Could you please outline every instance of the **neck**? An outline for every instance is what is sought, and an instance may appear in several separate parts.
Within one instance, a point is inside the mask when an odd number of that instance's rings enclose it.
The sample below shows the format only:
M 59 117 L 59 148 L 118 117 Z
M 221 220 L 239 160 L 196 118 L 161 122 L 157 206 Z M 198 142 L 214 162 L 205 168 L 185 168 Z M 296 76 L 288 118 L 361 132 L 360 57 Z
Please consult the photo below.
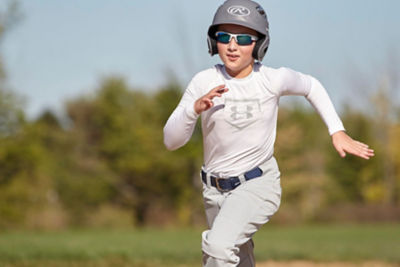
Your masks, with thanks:
M 253 70 L 254 62 L 254 61 L 247 66 L 240 70 L 233 70 L 226 67 L 226 64 L 225 67 L 226 71 L 231 77 L 236 78 L 238 79 L 247 77 Z

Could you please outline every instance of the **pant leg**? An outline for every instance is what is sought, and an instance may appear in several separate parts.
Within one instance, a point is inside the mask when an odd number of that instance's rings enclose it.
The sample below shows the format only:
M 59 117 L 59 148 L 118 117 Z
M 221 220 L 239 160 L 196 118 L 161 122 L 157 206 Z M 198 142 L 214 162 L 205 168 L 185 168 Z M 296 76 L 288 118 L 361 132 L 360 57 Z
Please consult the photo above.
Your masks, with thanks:
M 274 159 L 271 165 L 261 177 L 248 181 L 229 193 L 220 193 L 214 188 L 205 187 L 203 193 L 207 217 L 210 229 L 202 233 L 203 262 L 203 266 L 210 267 L 217 267 L 221 266 L 228 267 L 249 267 L 254 266 L 253 248 L 251 239 L 253 235 L 262 225 L 266 223 L 277 210 L 280 204 L 281 187 L 280 186 L 280 174 Z
M 217 189 L 203 185 L 203 192 L 205 209 L 207 221 L 209 228 L 211 228 L 213 224 L 215 218 L 218 214 L 221 207 L 227 195 L 228 194 L 219 192 Z M 250 267 L 255 266 L 254 249 L 254 244 L 252 238 L 250 240 L 241 246 L 240 246 L 238 255 L 240 259 L 240 263 L 237 267 Z

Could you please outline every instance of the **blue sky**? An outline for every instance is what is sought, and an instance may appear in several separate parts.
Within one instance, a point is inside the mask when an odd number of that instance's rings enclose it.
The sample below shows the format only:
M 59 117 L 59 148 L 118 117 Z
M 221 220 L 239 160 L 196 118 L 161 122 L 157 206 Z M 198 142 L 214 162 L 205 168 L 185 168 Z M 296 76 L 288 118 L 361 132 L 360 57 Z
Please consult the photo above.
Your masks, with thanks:
M 35 116 L 47 108 L 60 112 L 66 100 L 94 92 L 102 78 L 111 75 L 124 76 L 132 88 L 153 91 L 166 82 L 168 71 L 173 71 L 184 86 L 196 72 L 220 62 L 218 56 L 210 57 L 207 52 L 206 33 L 216 9 L 224 1 L 216 0 L 190 1 L 174 0 L 165 1 L 149 0 L 145 1 L 125 0 L 110 1 L 104 0 L 44 0 L 40 1 L 20 0 L 21 9 L 25 17 L 6 38 L 1 48 L 7 68 L 9 83 L 12 89 L 26 99 L 26 110 L 29 116 Z M 352 73 L 367 73 L 371 83 L 378 79 L 391 52 L 400 53 L 400 0 L 341 0 L 331 1 L 309 0 L 299 1 L 259 0 L 266 11 L 270 22 L 271 44 L 263 63 L 272 67 L 288 67 L 315 76 L 324 84 L 336 105 L 353 96 L 351 82 Z

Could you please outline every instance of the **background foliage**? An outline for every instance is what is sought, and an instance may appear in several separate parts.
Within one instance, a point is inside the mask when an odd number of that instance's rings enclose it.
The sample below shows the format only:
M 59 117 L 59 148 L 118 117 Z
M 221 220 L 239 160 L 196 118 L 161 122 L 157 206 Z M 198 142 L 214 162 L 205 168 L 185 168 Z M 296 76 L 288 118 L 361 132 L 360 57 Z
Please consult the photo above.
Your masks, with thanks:
M 12 97 L 1 98 L 0 190 L 0 227 L 24 227 L 55 228 L 82 225 L 113 226 L 143 225 L 151 223 L 189 225 L 204 223 L 198 173 L 202 162 L 202 143 L 199 126 L 189 143 L 181 149 L 171 152 L 165 149 L 162 138 L 163 126 L 180 99 L 182 88 L 176 83 L 172 82 L 152 94 L 130 88 L 122 78 L 110 77 L 102 81 L 94 94 L 71 100 L 65 106 L 67 118 L 59 119 L 49 110 L 33 121 L 25 121 L 23 112 Z M 280 163 L 284 193 L 283 204 L 274 221 L 284 223 L 342 220 L 398 220 L 400 216 L 398 207 L 400 190 L 399 159 L 399 127 L 398 120 L 390 122 L 384 130 L 387 134 L 387 149 L 382 145 L 375 127 L 379 122 L 369 115 L 348 109 L 341 115 L 348 132 L 355 138 L 370 144 L 376 149 L 376 156 L 368 161 L 351 156 L 342 159 L 335 153 L 326 129 L 319 117 L 313 110 L 300 104 L 296 104 L 291 107 L 282 107 L 280 111 L 275 155 Z M 2 94 L 12 94 L 3 88 Z
M 0 56 L 0 228 L 29 228 L 56 229 L 74 226 L 98 226 L 115 227 L 140 226 L 152 224 L 173 225 L 204 225 L 200 179 L 198 175 L 202 161 L 202 143 L 201 130 L 199 125 L 187 146 L 173 152 L 167 151 L 163 144 L 163 126 L 182 95 L 184 87 L 172 78 L 165 85 L 151 93 L 145 92 L 139 88 L 131 88 L 122 77 L 113 76 L 102 79 L 93 94 L 80 96 L 67 102 L 64 107 L 65 115 L 57 116 L 51 111 L 45 111 L 38 118 L 27 120 L 23 108 L 23 101 L 7 87 L 5 65 Z M 283 187 L 283 205 L 271 223 L 293 223 L 331 221 L 398 221 L 400 217 L 400 117 L 398 98 L 398 73 L 390 65 L 387 77 L 382 77 L 382 81 L 366 93 L 369 109 L 365 111 L 353 110 L 350 102 L 341 115 L 348 133 L 353 137 L 371 145 L 376 150 L 376 156 L 368 161 L 349 156 L 342 160 L 334 150 L 326 128 L 317 114 L 309 106 L 293 102 L 280 108 L 275 155 L 280 165 Z M 0 14 L 0 42 L 4 41 L 4 36 L 20 17 L 15 2 L 11 1 L 8 9 Z

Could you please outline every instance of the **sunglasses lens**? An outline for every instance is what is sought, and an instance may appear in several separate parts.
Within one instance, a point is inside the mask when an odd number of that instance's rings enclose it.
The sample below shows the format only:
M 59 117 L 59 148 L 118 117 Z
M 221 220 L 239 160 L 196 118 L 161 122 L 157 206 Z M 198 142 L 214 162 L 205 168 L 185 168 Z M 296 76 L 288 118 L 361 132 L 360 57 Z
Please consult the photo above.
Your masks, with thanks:
M 225 44 L 229 43 L 230 39 L 230 35 L 226 33 L 218 33 L 217 36 L 217 41 L 222 43 L 226 43 Z
M 239 45 L 250 45 L 252 43 L 252 39 L 251 36 L 247 35 L 240 35 L 238 36 L 237 37 L 237 41 Z

